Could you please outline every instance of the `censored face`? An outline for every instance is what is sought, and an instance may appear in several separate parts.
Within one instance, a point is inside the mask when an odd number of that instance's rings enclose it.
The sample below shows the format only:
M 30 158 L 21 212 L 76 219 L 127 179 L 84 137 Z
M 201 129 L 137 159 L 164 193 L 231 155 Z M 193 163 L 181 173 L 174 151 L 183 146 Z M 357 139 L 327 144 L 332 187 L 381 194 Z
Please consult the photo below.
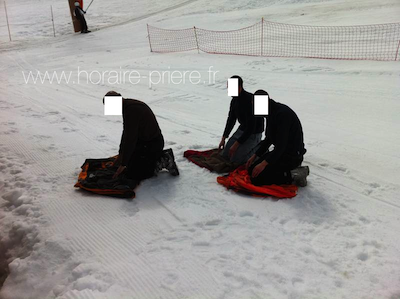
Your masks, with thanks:
M 238 96 L 241 90 L 239 86 L 239 80 L 236 78 L 229 78 L 227 84 L 228 92 L 228 96 Z

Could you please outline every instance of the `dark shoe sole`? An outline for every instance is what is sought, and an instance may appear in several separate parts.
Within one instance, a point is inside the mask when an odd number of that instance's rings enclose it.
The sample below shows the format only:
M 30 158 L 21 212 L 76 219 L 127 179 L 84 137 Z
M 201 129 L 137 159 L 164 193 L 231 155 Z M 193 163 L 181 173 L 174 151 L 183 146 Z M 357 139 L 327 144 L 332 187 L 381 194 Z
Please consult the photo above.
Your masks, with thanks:
M 173 176 L 179 176 L 179 171 L 175 161 L 174 156 L 172 149 L 166 149 L 168 150 L 164 150 L 165 155 L 169 156 L 172 162 L 172 163 L 167 169 L 169 173 Z
M 303 187 L 307 186 L 307 177 L 309 174 L 310 173 L 309 168 L 308 166 L 300 166 L 293 170 L 292 177 L 293 175 L 293 182 L 296 186 Z

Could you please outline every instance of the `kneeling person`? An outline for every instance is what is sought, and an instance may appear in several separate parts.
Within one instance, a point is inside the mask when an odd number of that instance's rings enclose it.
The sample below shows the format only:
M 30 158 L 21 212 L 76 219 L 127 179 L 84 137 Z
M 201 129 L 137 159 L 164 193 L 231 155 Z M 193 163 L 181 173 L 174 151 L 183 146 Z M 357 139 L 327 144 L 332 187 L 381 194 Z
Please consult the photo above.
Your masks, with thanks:
M 121 173 L 125 172 L 128 178 L 140 181 L 151 177 L 165 167 L 173 176 L 179 175 L 172 151 L 172 149 L 164 150 L 164 139 L 157 121 L 155 115 L 147 104 L 138 100 L 122 98 L 123 130 L 120 145 L 118 158 L 114 163 L 115 166 L 119 166 L 114 176 L 116 179 Z M 118 92 L 110 91 L 104 96 L 121 96 Z
M 304 146 L 302 125 L 296 114 L 292 109 L 285 105 L 274 101 L 273 99 L 269 98 L 269 113 L 267 119 L 267 125 L 265 134 L 265 138 L 260 144 L 260 146 L 254 155 L 246 163 L 253 185 L 288 184 L 294 183 L 299 186 L 306 186 L 307 183 L 306 178 L 309 173 L 308 166 L 300 167 L 306 150 Z M 254 95 L 268 95 L 267 91 L 259 90 Z M 269 148 L 273 143 L 274 149 L 269 152 Z
M 223 149 L 222 156 L 231 162 L 241 165 L 245 163 L 255 151 L 257 145 L 261 140 L 264 127 L 264 119 L 261 117 L 254 117 L 253 108 L 254 95 L 243 89 L 243 81 L 241 77 L 237 76 L 230 77 L 238 80 L 238 96 L 232 98 L 228 117 L 223 135 L 219 145 L 219 150 Z M 236 132 L 230 137 L 226 145 L 225 142 L 235 125 L 237 120 L 240 125 Z

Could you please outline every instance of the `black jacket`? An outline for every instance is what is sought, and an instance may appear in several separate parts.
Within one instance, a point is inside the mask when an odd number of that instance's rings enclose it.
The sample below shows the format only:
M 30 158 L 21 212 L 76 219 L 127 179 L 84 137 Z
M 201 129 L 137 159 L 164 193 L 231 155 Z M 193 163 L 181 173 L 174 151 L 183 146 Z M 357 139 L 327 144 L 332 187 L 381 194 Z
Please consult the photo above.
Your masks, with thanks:
M 242 92 L 236 97 L 232 97 L 229 114 L 223 136 L 227 138 L 231 132 L 237 120 L 238 120 L 240 124 L 239 129 L 243 131 L 242 136 L 237 140 L 240 144 L 244 143 L 248 139 L 250 135 L 257 133 L 262 133 L 264 129 L 264 119 L 261 117 L 255 117 L 253 111 L 253 107 L 254 95 L 244 90 Z
M 267 161 L 270 164 L 274 164 L 280 159 L 295 159 L 302 158 L 306 151 L 304 146 L 302 126 L 299 119 L 294 111 L 289 107 L 283 104 L 276 102 L 270 98 L 269 103 L 269 114 L 267 120 L 266 137 L 260 144 L 260 148 L 257 150 L 256 155 Z M 274 150 L 270 152 L 266 152 L 272 143 L 274 146 Z
M 120 146 L 119 153 L 122 165 L 127 166 L 132 155 L 135 150 L 137 143 L 141 142 L 143 143 L 151 141 L 157 138 L 161 135 L 161 130 L 154 114 L 148 105 L 140 101 L 132 99 L 123 99 L 123 131 Z
M 77 8 L 76 6 L 74 12 L 77 19 L 81 19 L 85 17 L 84 16 L 85 13 L 81 7 L 77 6 Z

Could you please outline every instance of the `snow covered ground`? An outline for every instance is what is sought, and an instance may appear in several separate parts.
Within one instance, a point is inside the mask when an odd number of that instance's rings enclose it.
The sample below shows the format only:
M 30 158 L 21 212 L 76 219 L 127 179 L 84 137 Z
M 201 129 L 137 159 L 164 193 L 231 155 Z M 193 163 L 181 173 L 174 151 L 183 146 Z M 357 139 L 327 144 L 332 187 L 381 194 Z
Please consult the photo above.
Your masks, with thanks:
M 149 52 L 145 23 L 165 28 L 184 28 L 196 26 L 208 29 L 225 30 L 253 24 L 263 16 L 268 20 L 298 24 L 330 25 L 375 24 L 399 21 L 400 4 L 397 0 L 367 1 L 300 1 L 219 1 L 200 0 L 133 22 L 129 20 L 179 4 L 179 1 L 163 1 L 148 8 L 148 1 L 139 1 L 120 16 L 107 15 L 107 21 L 92 14 L 87 23 L 109 26 L 87 35 L 65 35 L 54 38 L 41 38 L 33 33 L 14 43 L 2 43 L 0 57 L 0 205 L 0 272 L 9 264 L 9 274 L 0 292 L 0 298 L 389 298 L 400 298 L 400 244 L 399 239 L 400 141 L 399 62 L 335 61 L 304 59 L 275 59 L 186 53 L 156 54 Z M 186 161 L 181 155 L 187 149 L 207 149 L 216 147 L 223 131 L 230 99 L 227 95 L 226 79 L 235 74 L 242 75 L 247 90 L 253 92 L 260 88 L 267 90 L 274 99 L 287 104 L 295 110 L 303 123 L 307 151 L 304 164 L 310 166 L 309 184 L 292 200 L 257 199 L 228 191 L 216 183 L 217 176 Z M 109 90 L 117 90 L 124 96 L 146 101 L 156 114 L 168 146 L 173 148 L 181 174 L 177 179 L 165 173 L 141 183 L 133 202 L 88 194 L 73 188 L 82 163 L 87 158 L 109 157 L 117 152 L 122 128 L 121 117 L 103 116 L 102 96 Z M 149 84 L 151 71 L 200 71 L 204 84 Z M 138 71 L 143 77 L 138 84 L 86 83 L 86 72 Z M 25 83 L 28 71 L 71 73 L 70 83 Z M 92 13 L 103 7 L 125 7 L 129 2 L 113 1 L 93 3 Z M 30 5 L 31 1 L 14 0 L 10 5 Z M 217 72 L 215 82 L 209 80 L 209 69 Z M 43 26 L 38 22 L 31 30 L 37 33 Z M 26 16 L 29 25 L 35 17 Z M 66 13 L 61 6 L 55 13 Z M 96 72 L 91 79 L 98 82 Z M 51 1 L 39 1 L 45 6 Z
M 7 9 L 12 40 L 17 42 L 16 44 L 20 46 L 24 44 L 28 40 L 37 40 L 41 41 L 44 38 L 54 38 L 52 17 L 54 21 L 54 27 L 56 36 L 64 35 L 73 33 L 73 29 L 68 1 L 60 1 L 56 2 L 49 0 L 34 1 L 28 0 L 9 0 L 0 3 L 0 42 L 10 41 L 9 40 L 5 5 Z M 87 11 L 86 18 L 90 29 L 98 29 L 131 21 L 140 18 L 188 4 L 193 1 L 170 0 L 166 1 L 156 0 L 149 1 L 143 0 L 135 0 L 134 5 L 131 1 L 125 0 L 113 1 L 95 0 Z M 86 10 L 91 1 L 83 1 L 83 8 Z M 53 10 L 53 18 L 51 12 L 51 5 Z

